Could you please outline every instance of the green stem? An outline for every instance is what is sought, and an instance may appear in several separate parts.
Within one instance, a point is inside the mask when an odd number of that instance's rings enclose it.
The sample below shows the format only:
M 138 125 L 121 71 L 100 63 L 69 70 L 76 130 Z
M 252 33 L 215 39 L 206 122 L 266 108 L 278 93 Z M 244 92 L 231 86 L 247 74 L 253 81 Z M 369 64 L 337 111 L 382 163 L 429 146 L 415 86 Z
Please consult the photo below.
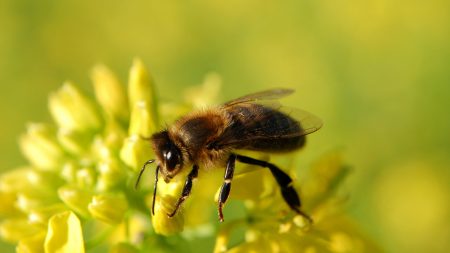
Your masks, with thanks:
M 86 241 L 85 246 L 86 250 L 89 250 L 97 246 L 103 242 L 104 242 L 106 238 L 110 235 L 115 227 L 111 227 L 107 229 L 104 229 L 106 230 L 100 232 L 96 237 L 94 237 L 88 241 Z

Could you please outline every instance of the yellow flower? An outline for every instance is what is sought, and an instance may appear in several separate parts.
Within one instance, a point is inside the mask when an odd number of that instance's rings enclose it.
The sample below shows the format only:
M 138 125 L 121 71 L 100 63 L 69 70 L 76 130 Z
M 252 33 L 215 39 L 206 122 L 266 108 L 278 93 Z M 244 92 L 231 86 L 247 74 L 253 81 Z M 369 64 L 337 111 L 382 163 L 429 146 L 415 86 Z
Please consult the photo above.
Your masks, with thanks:
M 107 242 L 107 235 L 143 212 L 150 220 L 149 209 L 145 201 L 150 192 L 146 191 L 138 192 L 132 186 L 136 178 L 135 173 L 151 155 L 150 144 L 141 137 L 148 137 L 155 131 L 158 124 L 157 103 L 151 78 L 140 60 L 135 60 L 131 69 L 127 97 L 126 90 L 111 71 L 102 65 L 95 67 L 92 73 L 93 86 L 97 102 L 87 96 L 71 82 L 65 82 L 61 88 L 49 96 L 49 109 L 55 124 L 37 123 L 29 124 L 26 132 L 20 139 L 20 146 L 24 155 L 30 161 L 30 166 L 9 171 L 0 176 L 0 193 L 2 221 L 0 225 L 0 234 L 3 239 L 18 244 L 17 252 L 68 252 L 84 252 L 84 241 L 88 249 Z M 121 240 L 134 237 L 128 232 L 121 235 Z M 120 252 L 127 247 L 115 246 L 113 251 Z M 83 223 L 84 230 L 91 232 L 83 235 L 81 227 Z M 135 234 L 144 233 L 140 228 Z
M 142 236 L 151 238 L 161 234 L 176 234 L 184 229 L 184 214 L 183 207 L 175 218 L 167 218 L 167 212 L 172 209 L 184 183 L 181 179 L 168 184 L 162 182 L 155 206 L 157 211 L 152 218 L 150 211 L 151 187 L 147 180 L 140 191 L 133 188 L 137 173 L 146 160 L 153 157 L 149 142 L 145 139 L 158 130 L 159 122 L 158 107 L 153 80 L 141 61 L 136 59 L 131 67 L 128 88 L 124 88 L 114 74 L 105 66 L 99 65 L 94 68 L 91 74 L 96 101 L 87 96 L 71 82 L 65 82 L 61 88 L 49 96 L 49 111 L 56 125 L 45 123 L 30 123 L 26 132 L 20 139 L 20 146 L 24 155 L 28 160 L 31 166 L 9 171 L 0 176 L 0 214 L 3 218 L 0 227 L 0 234 L 3 239 L 18 244 L 17 252 L 69 252 L 83 252 L 86 243 L 86 250 L 109 242 L 108 237 L 114 235 L 116 241 L 111 244 L 111 252 L 132 252 L 139 249 L 117 241 L 134 241 L 138 244 L 143 244 Z M 175 118 L 192 107 L 192 100 L 184 104 L 164 106 L 162 110 L 167 118 Z M 218 83 L 209 81 L 200 90 L 207 88 L 217 94 Z M 136 221 L 141 222 L 145 219 L 152 220 L 154 233 L 148 227 L 150 223 L 138 226 L 133 225 Z M 196 102 L 202 102 L 202 96 L 197 96 Z M 202 92 L 211 99 L 215 95 Z
M 314 223 L 310 224 L 305 218 L 299 215 L 289 214 L 288 208 L 283 202 L 278 193 L 274 192 L 276 188 L 273 181 L 265 180 L 264 177 L 271 177 L 270 173 L 259 171 L 246 173 L 237 177 L 233 182 L 235 186 L 233 190 L 239 192 L 238 196 L 246 198 L 246 205 L 248 209 L 248 217 L 240 220 L 234 220 L 227 224 L 220 230 L 216 240 L 215 252 L 235 253 L 240 252 L 328 252 L 332 253 L 351 252 L 377 252 L 381 250 L 365 236 L 342 210 L 343 198 L 337 194 L 337 190 L 348 172 L 348 168 L 342 164 L 340 157 L 336 152 L 323 158 L 309 171 L 302 189 L 304 210 L 312 217 Z M 243 243 L 233 247 L 228 247 L 228 241 L 233 232 L 243 226 L 246 230 Z M 252 188 L 260 188 L 253 193 L 247 188 L 252 179 Z

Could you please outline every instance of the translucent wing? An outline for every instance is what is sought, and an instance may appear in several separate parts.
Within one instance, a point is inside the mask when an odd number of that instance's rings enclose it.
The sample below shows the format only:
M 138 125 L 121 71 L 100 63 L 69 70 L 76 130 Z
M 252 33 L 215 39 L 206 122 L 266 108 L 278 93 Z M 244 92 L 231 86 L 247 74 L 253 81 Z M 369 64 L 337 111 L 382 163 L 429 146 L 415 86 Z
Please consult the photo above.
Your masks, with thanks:
M 248 103 L 267 100 L 275 100 L 289 95 L 293 93 L 295 91 L 291 89 L 278 88 L 276 89 L 272 89 L 255 93 L 249 94 L 245 96 L 229 101 L 223 104 L 223 107 L 227 107 L 242 103 Z
M 293 119 L 299 123 L 302 129 L 299 133 L 294 136 L 303 136 L 314 132 L 318 130 L 322 127 L 323 123 L 321 119 L 309 112 L 296 108 L 289 107 L 285 106 L 280 106 L 277 110 L 288 116 Z
M 319 118 L 305 111 L 289 107 L 282 106 L 276 99 L 292 94 L 294 90 L 282 89 L 275 89 L 252 94 L 233 100 L 224 104 L 222 108 L 228 112 L 233 118 L 233 122 L 215 142 L 215 144 L 221 147 L 229 146 L 235 148 L 244 148 L 252 144 L 276 142 L 290 141 L 292 138 L 301 137 L 316 131 L 321 128 L 322 122 Z

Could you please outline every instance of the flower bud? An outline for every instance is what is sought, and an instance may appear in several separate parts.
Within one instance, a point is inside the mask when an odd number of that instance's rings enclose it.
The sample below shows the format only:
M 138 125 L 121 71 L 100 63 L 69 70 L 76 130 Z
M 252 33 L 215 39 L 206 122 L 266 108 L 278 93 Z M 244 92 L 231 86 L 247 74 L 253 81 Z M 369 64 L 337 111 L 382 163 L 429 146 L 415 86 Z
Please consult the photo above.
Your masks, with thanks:
M 107 114 L 125 123 L 128 119 L 129 112 L 128 109 L 128 103 L 125 91 L 123 87 L 119 82 L 117 78 L 106 66 L 102 65 L 96 65 L 93 70 L 91 76 L 93 83 L 97 100 Z
M 155 199 L 155 213 L 152 219 L 153 228 L 156 233 L 164 235 L 170 235 L 178 233 L 182 231 L 184 227 L 184 223 L 183 206 L 179 209 L 174 217 L 168 217 L 168 214 L 172 212 L 174 208 L 178 198 L 170 195 L 165 194 Z
M 10 219 L 3 221 L 0 225 L 0 236 L 5 240 L 11 242 L 16 242 L 22 239 L 33 235 L 41 231 L 43 229 L 40 226 L 31 224 L 30 222 L 25 219 L 16 218 L 14 219 Z
M 117 194 L 109 193 L 103 193 L 94 196 L 88 207 L 89 212 L 91 213 L 93 217 L 100 220 L 110 224 L 117 224 L 123 221 L 125 213 L 128 209 L 128 205 L 127 201 L 125 197 L 122 193 L 115 193 Z
M 28 221 L 29 219 L 30 223 L 34 223 L 42 225 L 46 225 L 49 219 L 54 215 L 61 212 L 68 211 L 66 206 L 65 205 L 61 203 L 56 203 L 58 204 L 54 204 L 46 206 L 39 207 L 34 209 L 30 212 L 28 216 Z
M 103 141 L 108 148 L 115 151 L 120 149 L 123 144 L 123 140 L 128 136 L 127 131 L 124 126 L 119 123 L 116 121 L 112 120 L 108 120 L 106 123 L 105 129 L 103 137 Z M 126 128 L 128 125 L 127 123 Z
M 308 230 L 310 228 L 311 222 L 305 217 L 301 215 L 296 215 L 293 219 L 293 223 L 302 230 Z
M 78 186 L 82 187 L 83 188 L 90 188 L 94 186 L 96 181 L 97 177 L 95 170 L 89 167 L 84 167 L 86 168 L 82 168 L 76 171 L 76 177 Z
M 349 173 L 349 167 L 344 165 L 341 156 L 339 152 L 334 152 L 322 157 L 318 162 L 317 161 L 309 172 L 308 179 L 302 186 L 303 191 L 305 194 L 305 199 L 309 200 L 306 205 L 309 209 L 313 208 L 320 203 L 324 203 L 327 198 L 334 196 L 336 190 L 341 184 Z
M 27 179 L 28 175 L 32 169 L 30 168 L 24 167 L 26 168 L 19 168 L 3 173 L 0 177 L 0 191 L 4 192 L 15 193 L 22 191 L 30 186 L 27 184 L 29 183 Z
M 154 216 L 152 218 L 152 222 L 154 230 L 156 233 L 164 235 L 169 235 L 181 232 L 184 227 L 184 210 L 183 206 L 180 207 L 174 217 L 168 217 L 168 215 L 174 211 L 175 205 L 180 195 L 181 190 L 184 184 L 181 180 L 175 180 L 169 183 L 165 183 L 164 181 L 159 181 L 158 186 L 158 190 L 161 194 L 158 195 L 155 200 Z
M 82 230 L 80 222 L 78 218 L 74 213 L 68 211 L 66 212 L 59 213 L 51 217 L 48 223 L 48 229 L 44 245 L 45 252 L 51 252 L 74 253 L 85 253 L 84 244 Z
M 44 252 L 44 243 L 46 235 L 46 231 L 42 231 L 34 235 L 20 240 L 16 248 L 16 253 L 39 253 Z
M 76 183 L 76 173 L 78 169 L 74 162 L 66 162 L 63 166 L 62 164 L 62 169 L 60 173 L 61 178 L 62 178 L 69 183 Z
M 58 166 L 64 157 L 64 153 L 57 141 L 55 137 L 55 132 L 47 125 L 40 123 L 32 123 L 27 128 L 27 133 L 21 136 L 20 141 L 20 145 L 22 152 L 31 163 L 38 168 L 49 170 L 53 170 L 58 169 Z
M 50 192 L 30 191 L 28 192 L 22 192 L 17 194 L 17 199 L 16 206 L 21 210 L 26 213 L 28 213 L 35 208 L 37 208 L 45 206 L 55 202 L 57 199 L 54 193 Z
M 68 82 L 66 82 L 58 91 L 50 95 L 49 100 L 49 109 L 54 119 L 59 127 L 71 131 L 82 131 L 96 130 L 101 127 L 101 120 L 98 112 L 93 103 L 78 90 L 75 86 Z
M 92 144 L 92 151 L 94 158 L 100 161 L 107 161 L 111 159 L 113 159 L 114 155 L 115 155 L 111 149 L 107 144 L 104 139 L 100 136 L 96 136 Z
M 330 249 L 334 252 L 351 252 L 355 250 L 358 248 L 357 246 L 361 247 L 362 246 L 357 244 L 359 243 L 354 244 L 354 239 L 349 235 L 343 232 L 336 232 L 330 235 Z M 361 250 L 356 250 L 358 251 L 360 251 Z
M 54 191 L 55 188 L 61 185 L 63 181 L 62 181 L 57 173 L 53 172 L 42 171 L 34 170 L 29 170 L 26 175 L 26 178 L 23 178 L 28 184 L 26 188 L 22 189 L 23 192 L 31 192 L 36 194 L 38 193 L 55 196 Z
M 59 183 L 59 181 L 54 174 L 47 172 L 32 170 L 27 168 L 23 168 L 8 172 L 2 175 L 0 179 L 0 197 L 3 198 L 1 211 L 4 207 L 4 211 L 17 208 L 27 213 L 33 208 L 41 206 L 44 206 L 57 200 L 53 187 L 56 187 Z M 10 206 L 11 203 L 14 206 Z
M 114 187 L 125 180 L 126 176 L 125 175 L 125 168 L 121 167 L 118 161 L 114 160 L 110 160 L 112 161 L 105 162 L 101 162 L 98 167 L 98 171 L 100 172 L 100 175 L 97 181 L 97 188 L 102 191 L 113 188 Z
M 0 191 L 0 204 L 1 202 L 0 209 L 0 216 L 6 216 L 13 215 L 19 210 L 17 210 L 15 205 L 16 199 L 16 194 L 11 192 L 6 192 Z
M 133 135 L 125 139 L 123 146 L 120 152 L 120 157 L 124 163 L 130 167 L 134 170 L 139 170 L 146 161 L 149 160 L 149 157 L 152 157 L 151 152 L 150 143 L 136 135 Z
M 129 131 L 129 135 L 135 135 L 143 137 L 150 137 L 152 133 L 156 131 L 155 120 L 148 106 L 146 101 L 141 100 L 136 103 L 133 108 L 130 123 Z
M 72 154 L 78 155 L 83 154 L 87 150 L 92 137 L 91 135 L 66 129 L 60 128 L 57 133 L 57 138 L 59 142 L 63 147 L 65 150 Z
M 254 242 L 260 240 L 263 236 L 263 232 L 258 229 L 253 228 L 249 228 L 245 233 L 245 241 L 248 242 Z
M 84 217 L 89 217 L 90 215 L 88 209 L 88 204 L 91 202 L 92 198 L 92 194 L 86 190 L 82 190 L 76 187 L 72 186 L 63 186 L 58 189 L 58 195 L 61 200 L 70 208 L 76 212 Z
M 151 113 L 151 117 L 150 117 L 153 121 L 153 126 L 157 126 L 158 118 L 157 99 L 156 98 L 154 83 L 150 75 L 145 68 L 145 67 L 141 60 L 135 59 L 131 68 L 130 73 L 128 88 L 130 108 L 134 111 L 135 105 L 144 101 L 146 106 Z

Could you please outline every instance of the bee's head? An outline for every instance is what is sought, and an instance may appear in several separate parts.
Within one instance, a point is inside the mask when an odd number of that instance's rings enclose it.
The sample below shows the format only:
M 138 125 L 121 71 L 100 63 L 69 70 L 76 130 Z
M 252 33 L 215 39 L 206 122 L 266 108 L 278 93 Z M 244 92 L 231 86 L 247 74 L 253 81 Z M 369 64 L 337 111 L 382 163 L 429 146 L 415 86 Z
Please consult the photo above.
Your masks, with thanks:
M 167 131 L 161 131 L 161 132 L 154 134 L 151 138 L 154 151 L 158 161 L 160 162 L 161 169 L 161 173 L 165 181 L 168 182 L 176 175 L 183 166 L 183 161 L 182 154 L 180 150 L 170 138 Z

